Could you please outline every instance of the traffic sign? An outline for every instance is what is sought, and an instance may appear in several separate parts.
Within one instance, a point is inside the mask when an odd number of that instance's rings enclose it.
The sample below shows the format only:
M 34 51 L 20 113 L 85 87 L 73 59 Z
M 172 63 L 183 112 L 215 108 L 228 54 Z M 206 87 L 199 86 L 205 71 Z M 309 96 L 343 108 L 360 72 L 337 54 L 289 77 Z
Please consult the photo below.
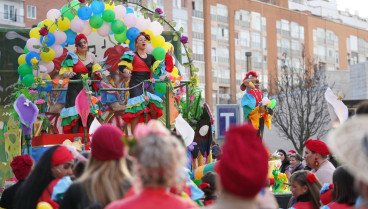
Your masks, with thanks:
M 216 105 L 216 139 L 224 139 L 225 135 L 226 132 L 231 125 L 238 124 L 242 122 L 241 112 L 240 105 L 234 104 L 229 104 L 225 105 Z

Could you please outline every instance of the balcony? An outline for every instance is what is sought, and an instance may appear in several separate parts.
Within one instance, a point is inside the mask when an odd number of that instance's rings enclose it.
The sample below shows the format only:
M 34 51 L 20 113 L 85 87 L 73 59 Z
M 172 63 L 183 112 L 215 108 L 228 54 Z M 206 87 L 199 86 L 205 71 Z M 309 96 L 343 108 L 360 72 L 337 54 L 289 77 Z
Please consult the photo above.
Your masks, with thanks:
M 225 63 L 229 64 L 229 58 L 224 57 L 220 57 L 219 55 L 218 60 L 220 63 Z
M 15 14 L 9 15 L 11 14 L 0 13 L 0 27 L 4 27 L 19 28 L 23 28 L 25 27 L 24 20 L 24 16 L 18 15 L 13 15 Z
M 198 39 L 199 39 L 203 40 L 204 38 L 204 34 L 199 32 L 193 32 L 192 35 L 193 33 L 193 38 Z
M 193 17 L 202 18 L 203 20 L 203 11 L 194 10 L 193 9 L 192 14 Z
M 227 43 L 229 43 L 228 38 L 222 37 L 221 36 L 218 40 L 218 42 L 223 43 L 229 44 Z
M 193 59 L 199 61 L 204 61 L 204 55 L 202 54 L 197 54 L 193 53 Z
M 281 29 L 281 34 L 284 36 L 290 36 L 290 31 L 282 30 Z
M 217 21 L 217 16 L 216 15 L 212 15 L 211 13 L 211 20 L 213 21 Z
M 212 41 L 216 41 L 217 40 L 217 36 L 215 35 L 211 35 L 211 39 Z
M 217 20 L 224 23 L 228 23 L 228 17 L 219 15 L 217 16 Z
M 230 84 L 230 79 L 228 78 L 220 78 L 219 81 L 220 84 Z

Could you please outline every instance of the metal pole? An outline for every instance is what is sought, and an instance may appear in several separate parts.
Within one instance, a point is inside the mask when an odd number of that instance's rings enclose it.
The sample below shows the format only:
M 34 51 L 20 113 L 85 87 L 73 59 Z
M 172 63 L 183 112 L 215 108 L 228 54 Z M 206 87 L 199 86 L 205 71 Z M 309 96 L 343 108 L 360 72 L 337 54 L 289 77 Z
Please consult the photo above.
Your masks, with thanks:
M 252 52 L 245 52 L 246 59 L 247 65 L 247 72 L 251 71 L 252 69 L 252 62 L 251 58 L 252 56 Z
M 169 97 L 170 94 L 169 93 L 170 89 L 168 84 L 169 83 L 165 82 L 166 86 L 166 100 L 165 98 L 166 102 L 165 100 L 166 105 L 165 103 L 166 109 L 165 107 L 166 111 L 166 126 L 169 130 L 171 126 L 170 127 L 171 123 L 170 125 L 170 118 Z

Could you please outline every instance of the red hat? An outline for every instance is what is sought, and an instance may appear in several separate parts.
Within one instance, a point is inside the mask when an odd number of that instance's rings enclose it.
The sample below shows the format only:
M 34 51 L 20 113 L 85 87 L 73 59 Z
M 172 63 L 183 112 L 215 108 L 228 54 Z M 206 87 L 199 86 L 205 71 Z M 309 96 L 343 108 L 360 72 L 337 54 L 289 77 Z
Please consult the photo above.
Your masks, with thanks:
M 289 150 L 288 152 L 295 154 L 296 154 L 296 151 L 294 150 Z
M 255 77 L 256 79 L 258 76 L 257 72 L 253 71 L 249 71 L 248 73 L 247 71 L 245 78 L 244 77 L 243 81 L 249 78 Z
M 254 198 L 257 194 L 266 183 L 268 170 L 268 155 L 264 146 L 256 131 L 251 124 L 246 124 L 246 125 L 230 127 L 226 134 L 226 141 L 223 147 L 223 151 L 219 165 L 219 171 L 221 183 L 226 191 L 235 195 L 246 198 Z
M 77 48 L 77 45 L 81 38 L 82 39 L 86 40 L 87 44 L 88 42 L 87 37 L 82 33 L 80 33 L 80 34 L 76 36 L 75 41 L 75 45 Z
M 69 151 L 67 147 L 63 146 L 59 146 L 54 152 L 52 156 L 51 164 L 52 166 L 59 165 L 65 163 L 74 159 L 74 157 L 70 151 Z
M 135 42 L 136 45 L 138 39 L 140 36 L 144 36 L 148 42 L 149 40 L 150 42 L 150 36 L 144 32 L 142 32 L 136 37 Z
M 29 155 L 25 154 L 23 155 L 22 155 L 14 157 L 14 158 L 10 165 L 12 168 L 13 172 L 15 176 L 18 180 L 22 180 L 26 178 L 29 174 L 31 170 L 33 164 L 33 160 L 32 159 Z
M 308 139 L 305 143 L 306 148 L 307 148 L 312 151 L 319 154 L 324 155 L 329 155 L 330 153 L 329 149 L 326 144 L 322 141 L 317 139 Z
M 92 137 L 91 152 L 92 157 L 102 161 L 106 161 L 115 160 L 119 159 L 124 156 L 124 144 L 122 140 L 123 134 L 123 133 L 120 129 L 113 125 L 109 124 L 104 124 L 98 128 L 94 133 Z

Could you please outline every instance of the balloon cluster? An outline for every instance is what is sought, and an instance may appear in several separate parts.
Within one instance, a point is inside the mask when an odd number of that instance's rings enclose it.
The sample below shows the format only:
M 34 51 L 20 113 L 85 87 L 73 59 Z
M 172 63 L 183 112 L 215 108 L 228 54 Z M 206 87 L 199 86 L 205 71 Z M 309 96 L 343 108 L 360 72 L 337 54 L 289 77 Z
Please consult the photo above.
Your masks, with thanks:
M 130 49 L 134 50 L 134 41 L 141 31 L 151 36 L 151 39 L 146 48 L 147 53 L 152 53 L 157 60 L 163 60 L 167 51 L 173 49 L 173 45 L 165 41 L 164 37 L 160 35 L 163 31 L 163 27 L 159 22 L 146 19 L 141 15 L 135 14 L 133 9 L 127 8 L 122 5 L 107 4 L 103 1 L 95 0 L 89 5 L 85 5 L 81 7 L 81 3 L 77 0 L 74 0 L 60 9 L 52 9 L 47 12 L 47 19 L 39 23 L 37 27 L 32 29 L 29 34 L 30 36 L 24 49 L 25 53 L 19 56 L 18 60 L 19 66 L 18 70 L 22 83 L 29 88 L 34 82 L 34 76 L 39 77 L 48 78 L 48 74 L 54 69 L 53 59 L 60 57 L 63 53 L 63 49 L 66 44 L 73 45 L 78 33 L 82 33 L 88 36 L 95 30 L 100 36 L 105 37 L 109 35 L 114 35 L 115 40 L 120 43 L 129 44 Z M 39 65 L 35 69 L 34 65 Z M 47 46 L 47 50 L 43 49 Z M 33 64 L 30 60 L 34 60 Z

